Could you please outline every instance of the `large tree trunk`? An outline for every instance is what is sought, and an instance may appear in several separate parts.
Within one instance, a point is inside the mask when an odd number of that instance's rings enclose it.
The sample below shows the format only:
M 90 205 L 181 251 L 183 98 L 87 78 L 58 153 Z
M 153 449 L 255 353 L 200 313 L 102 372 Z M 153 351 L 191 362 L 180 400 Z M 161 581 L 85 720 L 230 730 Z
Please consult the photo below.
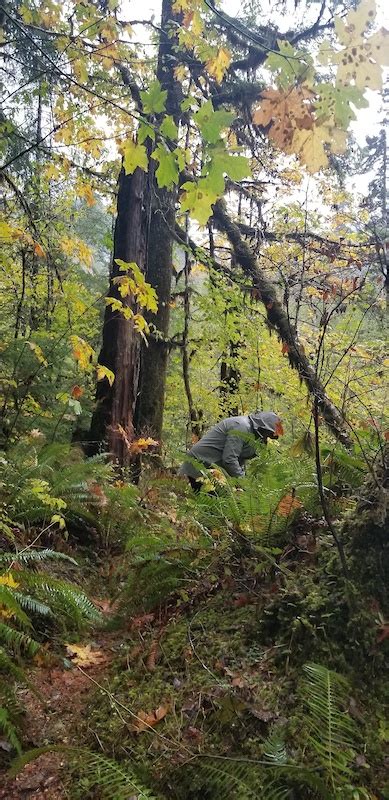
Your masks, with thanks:
M 328 426 L 337 439 L 347 446 L 351 445 L 350 439 L 345 429 L 345 421 L 341 413 L 328 398 L 319 378 L 307 358 L 297 340 L 295 332 L 292 327 L 289 319 L 277 297 L 275 288 L 262 271 L 254 254 L 242 238 L 238 227 L 230 218 L 224 201 L 218 201 L 214 207 L 214 221 L 221 231 L 225 233 L 233 248 L 236 260 L 250 278 L 258 293 L 258 297 L 264 304 L 269 324 L 275 329 L 287 348 L 289 361 L 292 367 L 296 369 L 312 395 L 317 398 L 318 406 L 323 417 Z
M 167 365 L 169 352 L 166 342 L 169 332 L 172 269 L 172 253 L 177 189 L 159 188 L 155 177 L 155 161 L 151 161 L 149 172 L 146 204 L 149 210 L 149 220 L 147 249 L 148 253 L 146 275 L 147 281 L 155 288 L 158 298 L 158 310 L 156 315 L 150 315 L 147 320 L 156 328 L 157 336 L 149 338 L 147 346 L 142 345 L 140 393 L 136 416 L 138 432 L 150 434 L 157 440 L 161 439 L 163 419 Z M 167 91 L 166 111 L 178 125 L 180 114 L 180 103 L 182 99 L 181 85 L 174 78 L 173 67 L 175 60 L 174 48 L 177 44 L 176 36 L 172 36 L 172 23 L 179 23 L 179 16 L 173 12 L 171 0 L 162 0 L 161 33 L 158 59 L 157 76 L 163 89 Z
M 158 309 L 156 314 L 146 315 L 148 322 L 155 329 L 155 335 L 149 336 L 147 344 L 142 343 L 140 393 L 136 416 L 137 430 L 160 441 L 162 432 L 167 367 L 169 352 L 166 341 L 169 331 L 172 269 L 172 239 L 170 230 L 174 229 L 175 217 L 175 192 L 157 188 L 154 176 L 155 171 L 151 164 L 150 169 L 148 194 L 151 201 L 149 208 L 150 220 L 148 239 L 148 254 L 146 279 L 156 291 L 158 299 Z
M 128 446 L 134 435 L 134 414 L 138 391 L 140 361 L 141 337 L 135 330 L 131 320 L 126 320 L 123 315 L 107 306 L 104 317 L 103 340 L 98 362 L 113 372 L 115 377 L 112 387 L 106 378 L 97 384 L 96 399 L 96 406 L 92 419 L 90 434 L 91 445 L 90 452 L 96 452 L 104 445 L 110 452 L 117 464 L 123 466 L 132 462 Z M 144 209 L 144 193 L 146 177 L 144 172 L 138 168 L 132 175 L 125 175 L 123 168 L 120 174 L 114 242 L 114 252 L 110 280 L 109 296 L 121 299 L 124 305 L 130 305 L 136 314 L 137 309 L 130 297 L 122 299 L 114 282 L 115 278 L 122 274 L 114 259 L 121 259 L 126 262 L 134 262 L 144 271 L 146 260 L 146 221 Z

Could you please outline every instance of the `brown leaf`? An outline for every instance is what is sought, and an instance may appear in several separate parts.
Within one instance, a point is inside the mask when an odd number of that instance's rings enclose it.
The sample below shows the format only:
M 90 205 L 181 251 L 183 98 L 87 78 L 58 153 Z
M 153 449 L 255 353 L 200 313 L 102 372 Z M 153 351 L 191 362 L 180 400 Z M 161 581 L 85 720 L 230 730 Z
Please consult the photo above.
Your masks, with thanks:
M 89 487 L 89 491 L 93 498 L 94 502 L 102 508 L 106 506 L 108 502 L 107 497 L 102 487 L 96 483 L 92 483 Z
M 280 420 L 276 422 L 275 431 L 275 435 L 278 436 L 282 436 L 284 435 L 284 431 L 283 426 L 281 421 Z
M 255 603 L 255 597 L 252 595 L 246 594 L 242 594 L 233 600 L 233 605 L 237 608 L 243 607 L 247 605 Z
M 244 688 L 247 685 L 242 676 L 236 676 L 232 679 L 231 684 L 234 687 L 240 688 Z
M 382 643 L 384 641 L 388 638 L 389 638 L 389 623 L 384 623 L 380 626 L 379 633 L 376 640 L 378 644 Z
M 143 710 L 139 711 L 137 715 L 138 719 L 134 723 L 133 727 L 136 732 L 141 732 L 145 730 L 158 724 L 167 714 L 170 707 L 161 705 L 154 711 L 150 713 L 144 712 Z
M 75 399 L 79 399 L 83 396 L 84 392 L 83 388 L 77 385 L 74 385 L 71 390 L 71 396 Z
M 39 257 L 43 257 L 45 256 L 45 252 L 41 245 L 37 242 L 35 242 L 34 247 L 34 254 L 38 256 Z
M 149 623 L 153 621 L 155 617 L 154 613 L 149 613 L 141 615 L 132 618 L 130 623 L 130 627 L 138 629 L 145 627 Z
M 195 727 L 191 726 L 189 726 L 187 730 L 187 733 L 190 738 L 198 741 L 198 740 L 202 739 L 203 734 L 200 730 Z
M 112 614 L 116 610 L 115 606 L 110 599 L 104 599 L 92 598 L 94 605 L 97 606 L 102 613 L 108 615 Z
M 156 667 L 156 663 L 159 653 L 159 640 L 157 637 L 152 643 L 146 662 L 146 668 L 150 671 L 154 671 Z
M 264 709 L 260 709 L 252 708 L 250 710 L 252 715 L 261 721 L 267 723 L 273 720 L 274 720 L 276 715 L 272 711 Z
M 277 505 L 276 513 L 282 516 L 287 517 L 290 515 L 292 511 L 301 507 L 302 505 L 301 501 L 292 494 L 286 494 L 279 502 L 278 507 Z
M 276 143 L 275 144 L 286 152 L 291 150 L 292 141 L 296 130 L 312 128 L 314 123 L 311 102 L 313 94 L 310 90 L 297 86 L 291 89 L 267 89 L 261 93 L 261 105 L 253 114 L 253 123 L 265 127 L 270 126 L 268 136 Z

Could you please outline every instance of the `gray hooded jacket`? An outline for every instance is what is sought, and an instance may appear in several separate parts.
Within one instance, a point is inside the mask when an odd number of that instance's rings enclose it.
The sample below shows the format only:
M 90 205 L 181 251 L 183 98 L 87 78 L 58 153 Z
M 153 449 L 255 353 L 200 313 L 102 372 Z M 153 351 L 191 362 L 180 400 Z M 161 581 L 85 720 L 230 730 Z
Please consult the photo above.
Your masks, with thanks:
M 197 461 L 208 467 L 215 465 L 223 468 L 231 477 L 244 477 L 244 462 L 254 457 L 256 452 L 250 438 L 254 435 L 266 442 L 267 438 L 275 434 L 277 423 L 281 422 L 279 417 L 274 412 L 255 412 L 245 416 L 236 416 L 222 420 L 214 426 L 189 450 L 188 455 L 191 460 L 184 461 L 178 473 L 196 479 L 201 477 L 201 472 L 193 462 Z

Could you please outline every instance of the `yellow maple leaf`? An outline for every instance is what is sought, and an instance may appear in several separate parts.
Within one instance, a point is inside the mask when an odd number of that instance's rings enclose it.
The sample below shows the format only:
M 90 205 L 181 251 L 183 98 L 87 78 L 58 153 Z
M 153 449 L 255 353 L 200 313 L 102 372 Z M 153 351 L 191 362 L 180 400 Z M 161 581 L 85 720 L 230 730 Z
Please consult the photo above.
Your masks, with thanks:
M 6 573 L 2 575 L 0 575 L 0 585 L 4 585 L 9 587 L 10 588 L 16 588 L 20 585 L 14 580 L 12 573 Z
M 335 18 L 335 29 L 340 43 L 344 47 L 340 50 L 334 50 L 330 42 L 325 41 L 320 50 L 320 61 L 325 64 L 338 64 L 336 79 L 337 84 L 354 85 L 363 91 L 367 88 L 375 90 L 382 87 L 382 66 L 389 64 L 389 51 L 387 39 L 389 32 L 382 28 L 371 36 L 365 35 L 367 29 L 374 20 L 376 15 L 376 6 L 374 0 L 365 0 L 359 4 L 357 9 L 349 12 L 345 19 Z
M 85 199 L 88 206 L 90 207 L 96 204 L 96 199 L 93 191 L 90 185 L 86 184 L 82 184 L 78 186 L 78 192 L 79 196 Z
M 352 83 L 362 90 L 369 88 L 376 91 L 382 87 L 382 70 L 380 64 L 372 62 L 372 53 L 368 42 L 353 46 L 350 50 L 355 51 L 355 55 L 349 57 L 348 52 L 342 51 L 341 58 L 337 59 L 339 64 L 337 74 L 337 82 L 344 85 L 348 85 Z
M 220 47 L 222 48 L 218 48 L 216 55 L 210 59 L 206 63 L 206 68 L 209 75 L 215 78 L 218 83 L 221 82 L 231 62 L 231 54 L 226 48 Z
M 187 70 L 185 65 L 180 64 L 174 68 L 174 75 L 175 79 L 179 82 L 183 82 L 187 75 Z
M 4 220 L 0 220 L 0 241 L 3 243 L 10 243 L 18 239 L 23 238 L 24 234 L 22 230 L 18 228 L 12 226 Z
M 148 438 L 139 438 L 136 443 L 137 443 L 138 447 L 140 447 L 144 449 L 149 447 L 158 445 L 160 443 L 157 441 L 150 437 L 146 437 Z
M 111 370 L 105 366 L 98 364 L 97 365 L 96 369 L 97 373 L 97 379 L 98 381 L 103 380 L 106 378 L 108 381 L 110 386 L 112 386 L 115 379 L 115 376 L 112 370 Z
M 363 0 L 355 10 L 350 10 L 345 19 L 335 16 L 334 23 L 335 30 L 341 44 L 347 45 L 355 43 L 356 38 L 361 36 L 374 19 L 376 15 L 376 5 L 375 0 Z
M 139 332 L 149 333 L 149 327 L 147 322 L 143 315 L 142 315 L 138 313 L 133 316 L 133 320 L 135 329 Z
M 175 0 L 175 1 L 172 6 L 172 11 L 175 13 L 186 12 L 190 7 L 190 0 Z
M 7 573 L 0 576 L 0 585 L 8 587 L 12 589 L 17 588 L 19 585 L 14 579 L 11 573 Z M 11 619 L 14 615 L 14 611 L 6 605 L 0 604 L 0 619 Z
M 83 668 L 96 665 L 101 665 L 107 661 L 107 656 L 100 650 L 92 650 L 91 645 L 86 645 L 66 644 L 66 653 L 69 658 L 71 658 L 72 662 Z
M 49 164 L 44 168 L 43 173 L 44 177 L 48 180 L 55 179 L 62 177 L 60 168 L 57 165 L 53 164 Z
M 76 59 L 73 63 L 72 67 L 74 76 L 78 83 L 83 84 L 87 82 L 88 78 L 88 74 L 86 65 L 84 60 L 80 59 Z
M 291 151 L 296 153 L 299 157 L 301 162 L 305 164 L 309 172 L 313 173 L 328 166 L 328 157 L 324 147 L 324 143 L 329 141 L 329 129 L 323 126 L 314 125 L 311 130 L 296 130 L 294 134 L 291 146 Z
M 348 135 L 347 131 L 345 131 L 337 127 L 333 126 L 327 125 L 328 129 L 328 139 L 327 139 L 331 152 L 337 155 L 344 153 L 347 147 Z
M 65 236 L 61 238 L 60 245 L 63 252 L 70 257 L 74 257 L 89 269 L 90 269 L 92 265 L 93 255 L 91 250 L 86 243 L 79 239 Z
M 81 368 L 87 370 L 91 368 L 91 362 L 94 355 L 94 351 L 92 347 L 83 339 L 73 334 L 70 338 L 71 346 L 72 344 L 73 355 L 75 359 L 78 363 Z

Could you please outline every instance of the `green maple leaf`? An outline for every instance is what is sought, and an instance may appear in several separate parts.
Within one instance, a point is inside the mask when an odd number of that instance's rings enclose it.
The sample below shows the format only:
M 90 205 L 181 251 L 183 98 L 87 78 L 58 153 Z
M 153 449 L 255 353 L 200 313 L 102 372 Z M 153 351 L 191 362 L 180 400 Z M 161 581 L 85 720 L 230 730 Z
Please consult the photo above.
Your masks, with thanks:
M 142 91 L 140 93 L 143 107 L 143 111 L 147 114 L 156 114 L 164 112 L 167 95 L 167 90 L 163 90 L 159 81 L 156 79 L 150 83 L 148 90 Z
M 193 218 L 197 220 L 200 225 L 205 225 L 212 213 L 212 206 L 218 198 L 218 194 L 210 184 L 208 178 L 201 178 L 198 183 L 186 182 L 182 187 L 184 193 L 181 199 L 181 210 L 189 212 Z
M 224 175 L 228 175 L 233 180 L 240 180 L 251 175 L 250 165 L 248 159 L 243 156 L 229 154 L 227 150 L 221 147 L 211 149 L 211 160 L 208 171 L 208 177 L 212 186 L 220 197 L 224 191 Z
M 144 144 L 142 143 L 147 139 L 145 138 L 149 138 L 153 141 L 155 141 L 155 132 L 154 128 L 145 121 L 141 121 L 138 128 L 137 135 L 137 139 L 139 144 Z
M 162 135 L 168 138 L 173 140 L 177 139 L 178 135 L 178 130 L 176 125 L 172 116 L 166 116 L 163 121 L 160 127 L 160 131 Z
M 205 141 L 211 144 L 217 143 L 220 138 L 221 131 L 229 126 L 235 117 L 234 113 L 222 109 L 220 110 L 214 111 L 212 101 L 208 100 L 194 115 L 194 119 L 199 128 L 202 135 Z
M 281 40 L 277 40 L 279 51 L 270 53 L 266 59 L 265 66 L 276 74 L 276 81 L 278 86 L 285 89 L 295 84 L 300 77 L 304 76 L 304 82 L 308 82 L 313 75 L 313 58 L 305 51 L 296 49 L 287 41 Z
M 174 152 L 176 156 L 178 167 L 180 171 L 184 169 L 186 163 L 185 156 L 185 152 L 179 147 L 177 147 L 174 151 Z
M 126 175 L 132 174 L 138 166 L 146 172 L 148 169 L 148 159 L 146 149 L 144 146 L 136 143 L 130 138 L 123 144 L 123 164 Z
M 350 104 L 358 108 L 368 107 L 368 101 L 364 98 L 363 93 L 358 87 L 352 86 L 345 87 L 341 86 L 334 86 L 330 84 L 322 84 L 318 87 L 319 99 L 315 105 L 317 117 L 329 118 L 333 116 L 336 124 L 342 128 L 347 130 L 350 121 L 357 118 Z
M 159 165 L 156 171 L 156 177 L 159 188 L 165 187 L 170 188 L 178 182 L 179 170 L 175 153 L 168 150 L 161 144 L 159 144 L 152 154 L 152 158 L 158 161 Z

